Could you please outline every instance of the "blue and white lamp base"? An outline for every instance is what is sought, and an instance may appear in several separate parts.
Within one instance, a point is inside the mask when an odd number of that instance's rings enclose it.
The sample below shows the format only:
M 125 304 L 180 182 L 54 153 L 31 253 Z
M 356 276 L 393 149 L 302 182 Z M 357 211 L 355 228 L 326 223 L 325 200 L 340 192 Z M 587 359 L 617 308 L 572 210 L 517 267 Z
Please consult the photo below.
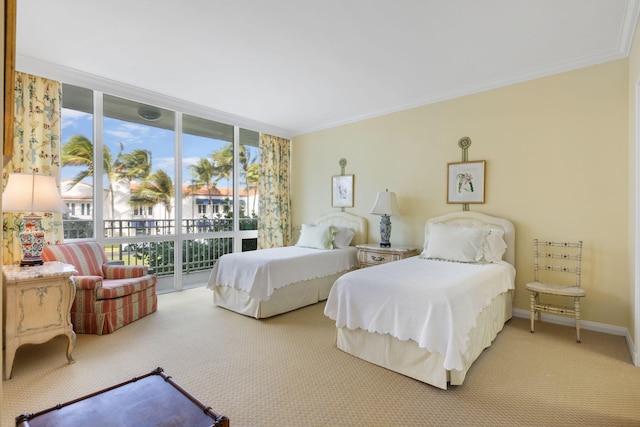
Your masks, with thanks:
M 381 238 L 380 247 L 391 247 L 390 241 L 391 229 L 392 229 L 390 217 L 389 215 L 382 215 L 380 223 L 380 234 Z

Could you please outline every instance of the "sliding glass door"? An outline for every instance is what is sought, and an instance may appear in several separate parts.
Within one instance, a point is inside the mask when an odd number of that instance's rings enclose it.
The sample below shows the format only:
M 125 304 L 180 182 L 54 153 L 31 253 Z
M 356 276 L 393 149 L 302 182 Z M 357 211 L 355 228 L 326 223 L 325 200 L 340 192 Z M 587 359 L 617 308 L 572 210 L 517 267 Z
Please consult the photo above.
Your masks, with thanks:
M 104 244 L 109 258 L 129 264 L 146 264 L 160 277 L 159 291 L 168 291 L 205 283 L 217 258 L 228 252 L 256 249 L 257 233 L 257 186 L 258 132 L 248 130 L 203 118 L 74 86 L 63 85 L 62 194 L 71 212 L 64 218 L 65 240 L 95 238 Z

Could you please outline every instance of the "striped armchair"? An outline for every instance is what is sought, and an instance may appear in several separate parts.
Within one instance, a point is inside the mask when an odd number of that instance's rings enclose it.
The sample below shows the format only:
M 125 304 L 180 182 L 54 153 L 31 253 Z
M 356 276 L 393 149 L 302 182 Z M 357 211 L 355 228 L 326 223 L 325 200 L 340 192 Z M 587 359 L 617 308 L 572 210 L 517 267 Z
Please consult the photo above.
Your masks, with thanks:
M 148 273 L 148 266 L 109 265 L 106 254 L 102 246 L 96 240 L 45 246 L 42 255 L 43 262 L 56 261 L 74 265 L 78 272 L 74 279 L 76 287 L 76 295 L 71 310 L 71 319 L 76 333 L 96 334 L 100 335 L 110 333 L 157 310 L 156 276 Z

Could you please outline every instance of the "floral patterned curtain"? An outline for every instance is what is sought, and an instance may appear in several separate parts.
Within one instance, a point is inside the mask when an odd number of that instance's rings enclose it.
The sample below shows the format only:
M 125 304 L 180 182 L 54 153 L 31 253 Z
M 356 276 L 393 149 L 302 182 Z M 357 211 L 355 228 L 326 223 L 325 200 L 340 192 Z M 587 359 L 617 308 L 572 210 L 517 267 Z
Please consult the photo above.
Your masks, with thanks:
M 264 134 L 260 134 L 259 150 L 260 156 L 258 178 L 259 210 L 258 233 L 258 249 L 287 246 L 291 239 L 290 196 L 290 140 Z
M 60 156 L 62 83 L 19 72 L 16 72 L 15 79 L 14 145 L 12 158 L 3 169 L 3 189 L 6 185 L 8 174 L 12 172 L 34 173 L 55 176 L 59 181 L 60 173 Z M 3 264 L 13 264 L 21 261 L 21 251 L 17 235 L 23 228 L 22 213 L 3 213 Z M 45 244 L 54 244 L 63 241 L 62 216 L 58 213 L 39 213 L 43 216 L 42 225 L 45 231 Z

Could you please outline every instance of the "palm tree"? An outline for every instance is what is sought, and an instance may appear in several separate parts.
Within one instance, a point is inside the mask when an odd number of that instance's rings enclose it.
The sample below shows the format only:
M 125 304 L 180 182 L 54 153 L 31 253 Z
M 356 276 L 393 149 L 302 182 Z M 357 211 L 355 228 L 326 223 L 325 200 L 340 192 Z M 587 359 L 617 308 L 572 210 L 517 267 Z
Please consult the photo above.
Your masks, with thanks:
M 251 188 L 257 191 L 259 167 L 258 163 L 251 163 L 247 168 L 246 174 L 245 174 L 247 186 L 247 191 L 248 193 L 247 198 L 249 198 L 250 190 Z M 254 196 L 252 206 L 252 210 L 251 214 L 255 216 L 255 205 L 257 197 L 256 198 L 254 193 Z
M 61 160 L 63 166 L 72 166 L 85 167 L 73 178 L 69 188 L 72 188 L 85 178 L 90 177 L 94 177 L 94 149 L 93 144 L 89 139 L 82 135 L 74 135 L 63 145 L 61 150 L 62 154 Z M 115 211 L 113 183 L 116 179 L 115 166 L 111 152 L 107 146 L 103 146 L 103 173 L 106 175 L 109 189 L 111 205 L 111 216 L 113 220 Z
M 219 178 L 218 169 L 212 161 L 206 158 L 200 158 L 197 163 L 189 166 L 192 179 L 191 189 L 194 190 L 203 186 L 207 188 L 209 199 L 209 205 L 212 206 L 212 191 L 216 188 Z
M 159 203 L 163 204 L 165 211 L 165 220 L 170 215 L 172 207 L 172 200 L 174 193 L 173 181 L 166 172 L 162 170 L 158 170 L 152 174 L 147 179 L 142 182 L 141 186 L 136 188 L 132 193 L 130 204 L 134 206 L 152 206 Z
M 250 152 L 245 145 L 240 145 L 238 154 L 240 169 L 240 175 L 245 181 L 245 187 L 247 191 L 247 210 L 249 206 L 250 189 L 257 184 L 257 164 L 255 164 L 256 155 Z M 233 143 L 230 143 L 222 148 L 213 152 L 211 156 L 218 169 L 219 177 L 231 180 L 233 175 Z M 255 171 L 251 170 L 255 167 Z
M 233 172 L 233 143 L 229 143 L 228 145 L 218 150 L 214 151 L 211 155 L 211 159 L 213 164 L 217 166 L 217 171 L 219 179 L 223 178 L 228 180 L 232 180 Z
M 85 169 L 81 170 L 73 179 L 69 188 L 72 188 L 85 178 L 92 177 L 94 172 L 93 161 L 94 155 L 92 142 L 83 135 L 74 135 L 63 145 L 61 150 L 62 158 L 61 158 L 63 166 L 76 166 L 85 167 Z
M 257 169 L 258 165 L 255 163 L 256 155 L 251 153 L 246 147 L 245 145 L 240 145 L 239 154 L 239 164 L 241 169 L 240 176 L 244 178 L 245 182 L 245 186 L 247 195 L 246 207 L 248 211 L 249 206 L 250 190 L 252 184 L 257 184 L 257 175 L 258 171 Z M 246 211 L 245 213 L 246 217 L 250 216 Z M 251 174 L 250 173 L 250 168 L 252 169 Z M 254 200 L 255 203 L 255 197 Z
M 152 155 L 150 151 L 142 149 L 135 149 L 131 152 L 122 154 L 122 144 L 121 146 L 121 153 L 118 157 L 116 167 L 117 173 L 119 177 L 131 181 L 136 179 L 143 180 L 149 177 L 152 169 Z

